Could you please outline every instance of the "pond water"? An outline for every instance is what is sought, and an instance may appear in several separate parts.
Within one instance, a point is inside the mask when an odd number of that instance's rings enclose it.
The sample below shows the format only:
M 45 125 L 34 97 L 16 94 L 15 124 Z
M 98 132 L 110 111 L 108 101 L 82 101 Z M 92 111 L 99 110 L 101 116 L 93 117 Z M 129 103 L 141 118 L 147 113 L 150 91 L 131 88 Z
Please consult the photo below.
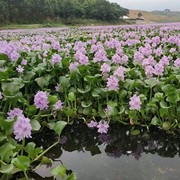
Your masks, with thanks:
M 77 180 L 136 180 L 178 180 L 180 176 L 180 140 L 179 131 L 175 134 L 168 134 L 161 130 L 157 129 L 152 129 L 149 131 L 142 129 L 140 135 L 136 136 L 132 136 L 130 132 L 130 127 L 122 126 L 116 124 L 112 125 L 107 134 L 99 134 L 96 129 L 90 129 L 85 125 L 80 123 L 69 127 L 67 127 L 61 137 L 61 144 L 58 145 L 46 155 L 56 161 L 55 162 L 54 167 L 62 163 L 66 166 L 70 173 L 72 170 L 77 176 Z M 48 180 L 52 179 L 50 172 L 51 167 L 46 166 L 42 166 L 32 175 L 33 179 L 39 180 L 42 179 Z M 47 147 L 57 140 L 55 135 L 54 137 L 51 131 L 36 137 L 37 144 L 42 144 Z

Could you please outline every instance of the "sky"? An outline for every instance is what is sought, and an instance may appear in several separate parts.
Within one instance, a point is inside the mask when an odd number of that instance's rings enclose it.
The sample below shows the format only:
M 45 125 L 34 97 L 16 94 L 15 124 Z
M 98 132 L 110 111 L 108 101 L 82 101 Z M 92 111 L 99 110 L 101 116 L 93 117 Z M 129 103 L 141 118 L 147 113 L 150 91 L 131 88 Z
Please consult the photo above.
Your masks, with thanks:
M 139 10 L 145 10 L 149 11 L 158 10 L 170 9 L 174 11 L 180 11 L 180 0 L 108 0 L 111 2 L 115 2 L 122 6 L 123 7 L 130 9 Z

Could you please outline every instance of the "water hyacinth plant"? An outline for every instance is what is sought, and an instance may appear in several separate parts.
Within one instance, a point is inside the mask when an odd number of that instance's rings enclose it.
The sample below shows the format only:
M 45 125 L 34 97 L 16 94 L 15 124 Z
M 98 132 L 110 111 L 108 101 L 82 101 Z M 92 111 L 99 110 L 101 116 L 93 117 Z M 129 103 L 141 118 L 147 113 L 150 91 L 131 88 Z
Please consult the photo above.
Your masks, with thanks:
M 0 138 L 1 145 L 0 152 L 1 173 L 7 178 L 19 172 L 23 172 L 27 179 L 28 172 L 32 170 L 31 164 L 36 161 L 40 162 L 47 151 L 60 142 L 61 131 L 67 124 L 71 124 L 75 121 L 84 119 L 85 123 L 91 128 L 95 127 L 100 134 L 104 134 L 108 133 L 108 129 L 112 122 L 150 127 L 155 126 L 168 130 L 178 129 L 180 126 L 180 36 L 180 24 L 176 24 L 125 26 L 117 26 L 95 27 L 72 29 L 50 29 L 35 31 L 17 31 L 12 33 L 11 31 L 4 31 L 0 32 Z M 55 131 L 58 136 L 58 141 L 50 147 L 46 149 L 39 148 L 31 139 L 34 133 L 40 132 L 44 128 L 48 128 Z M 57 176 L 58 167 L 56 170 L 52 170 L 54 176 Z

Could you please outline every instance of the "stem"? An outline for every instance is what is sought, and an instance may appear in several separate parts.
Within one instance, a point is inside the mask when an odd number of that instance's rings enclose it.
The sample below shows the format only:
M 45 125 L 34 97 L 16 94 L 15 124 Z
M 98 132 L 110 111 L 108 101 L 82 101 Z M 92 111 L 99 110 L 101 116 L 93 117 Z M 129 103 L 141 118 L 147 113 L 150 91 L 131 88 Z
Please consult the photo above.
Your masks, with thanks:
M 38 120 L 41 116 L 42 112 L 41 109 L 37 115 L 36 114 L 35 120 Z
M 32 162 L 39 160 L 44 154 L 48 152 L 48 151 L 59 143 L 59 138 L 57 142 L 56 142 L 48 148 L 35 158 Z
M 150 88 L 150 102 L 152 98 L 152 88 Z
M 26 180 L 28 180 L 28 177 L 26 171 L 24 171 L 24 173 Z
M 4 165 L 8 165 L 6 163 L 1 160 L 0 159 L 0 163 Z
M 23 155 L 23 151 L 25 146 L 25 137 L 22 141 L 22 144 L 21 155 Z

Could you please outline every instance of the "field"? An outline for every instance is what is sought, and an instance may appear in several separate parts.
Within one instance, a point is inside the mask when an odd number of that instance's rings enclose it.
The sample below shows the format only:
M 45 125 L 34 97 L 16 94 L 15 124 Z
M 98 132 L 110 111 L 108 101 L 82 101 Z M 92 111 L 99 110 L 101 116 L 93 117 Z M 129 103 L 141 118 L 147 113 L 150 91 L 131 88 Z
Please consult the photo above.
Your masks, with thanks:
M 159 23 L 176 22 L 180 22 L 180 12 L 176 11 L 178 12 L 168 12 L 168 13 L 161 11 L 154 11 L 150 12 L 150 11 L 132 10 L 129 10 L 129 17 L 132 18 L 137 18 L 138 16 L 138 14 L 140 11 L 145 19 L 145 21 L 150 23 L 153 22 Z
M 178 130 L 180 126 L 180 37 L 180 23 L 172 24 L 164 24 L 118 26 L 90 27 L 76 28 L 69 29 L 65 28 L 60 29 L 56 28 L 29 30 L 3 31 L 0 33 L 0 139 L 1 145 L 0 150 L 1 178 L 7 179 L 12 178 L 17 174 L 21 177 L 28 179 L 28 173 L 34 169 L 36 165 L 52 163 L 45 153 L 60 142 L 60 136 L 63 129 L 77 121 L 84 123 L 90 128 L 95 128 L 99 134 L 107 134 L 109 128 L 112 124 L 119 123 L 132 126 L 131 135 L 138 135 L 140 132 L 139 127 L 144 127 L 148 129 L 154 126 L 169 132 Z M 40 133 L 44 127 L 54 131 L 58 136 L 57 141 L 46 149 L 38 148 L 31 138 L 36 134 Z M 65 166 L 62 165 L 50 170 L 55 179 L 58 176 L 75 179 L 75 174 L 67 174 Z

